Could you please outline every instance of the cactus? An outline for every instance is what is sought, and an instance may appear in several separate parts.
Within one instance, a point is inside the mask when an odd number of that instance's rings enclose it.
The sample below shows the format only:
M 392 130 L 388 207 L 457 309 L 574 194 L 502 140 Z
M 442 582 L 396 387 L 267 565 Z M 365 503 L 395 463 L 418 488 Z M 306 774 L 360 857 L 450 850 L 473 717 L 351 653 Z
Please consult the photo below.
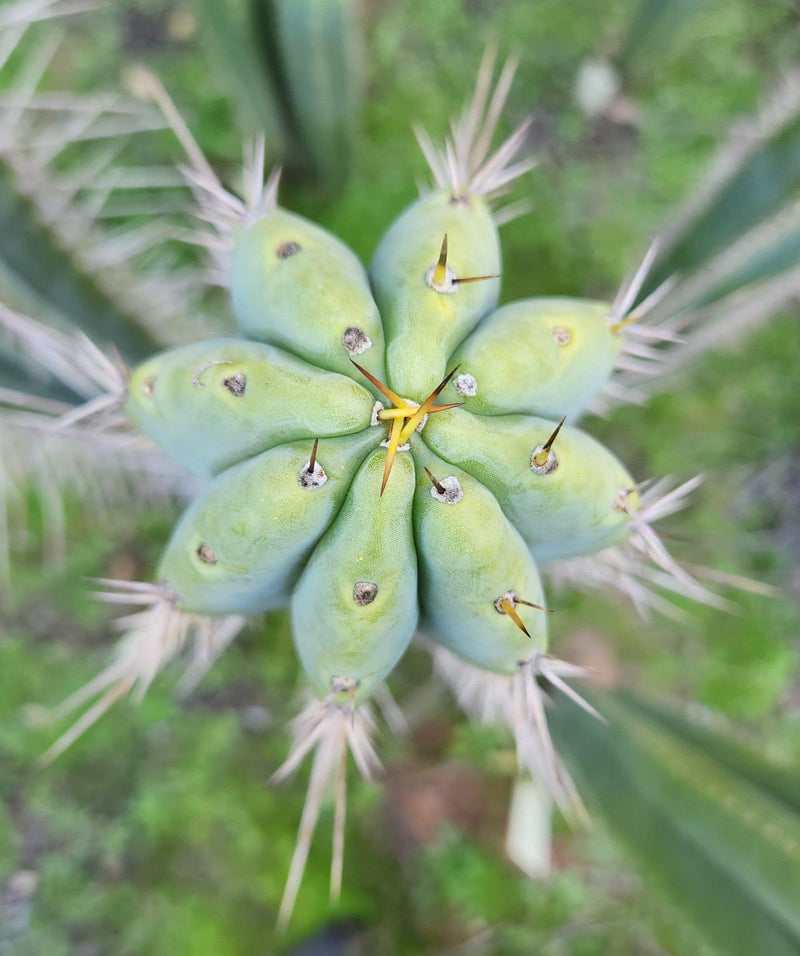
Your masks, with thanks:
M 385 706 L 385 682 L 420 627 L 430 643 L 437 667 L 467 710 L 505 725 L 514 734 L 520 767 L 542 777 L 566 813 L 584 813 L 571 777 L 555 752 L 545 720 L 545 686 L 555 686 L 596 717 L 598 712 L 566 682 L 583 671 L 548 654 L 547 578 L 614 584 L 644 609 L 665 607 L 664 590 L 716 605 L 721 600 L 672 559 L 651 525 L 681 507 L 697 481 L 643 488 L 612 453 L 574 424 L 583 412 L 620 400 L 619 373 L 638 384 L 681 344 L 676 329 L 690 306 L 669 307 L 679 285 L 663 272 L 669 246 L 655 245 L 614 304 L 560 297 L 528 299 L 498 307 L 501 265 L 496 199 L 534 162 L 518 158 L 529 126 L 525 122 L 493 153 L 489 147 L 515 68 L 507 64 L 492 91 L 493 57 L 483 63 L 472 101 L 442 149 L 418 133 L 434 184 L 389 226 L 367 270 L 339 239 L 278 205 L 278 171 L 264 180 L 264 158 L 257 145 L 247 173 L 245 200 L 223 188 L 157 81 L 140 77 L 188 153 L 187 179 L 230 287 L 233 312 L 243 337 L 210 338 L 166 351 L 124 371 L 84 339 L 72 340 L 9 311 L 2 325 L 33 354 L 46 357 L 55 380 L 88 402 L 72 407 L 36 405 L 35 395 L 0 401 L 43 415 L 60 434 L 151 441 L 163 455 L 206 481 L 172 533 L 156 572 L 157 583 L 101 581 L 103 600 L 139 608 L 118 622 L 124 633 L 112 664 L 59 708 L 59 715 L 87 708 L 47 754 L 54 758 L 120 697 L 140 698 L 163 666 L 188 652 L 187 684 L 194 682 L 244 625 L 245 616 L 289 605 L 296 650 L 313 699 L 297 720 L 293 751 L 275 777 L 282 780 L 314 752 L 308 796 L 279 919 L 284 926 L 290 917 L 324 793 L 332 787 L 337 805 L 331 887 L 337 895 L 342 879 L 346 757 L 349 750 L 365 778 L 375 771 L 372 705 Z

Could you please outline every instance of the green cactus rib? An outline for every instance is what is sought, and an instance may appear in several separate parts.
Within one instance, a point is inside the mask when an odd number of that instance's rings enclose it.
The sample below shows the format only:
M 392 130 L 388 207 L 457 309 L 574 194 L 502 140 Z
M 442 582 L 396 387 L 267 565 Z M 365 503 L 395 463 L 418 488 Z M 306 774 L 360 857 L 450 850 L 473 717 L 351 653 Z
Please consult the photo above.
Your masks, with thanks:
M 0 236 L 0 260 L 8 273 L 21 287 L 25 295 L 43 304 L 50 311 L 71 321 L 99 343 L 112 343 L 126 361 L 140 361 L 160 348 L 160 343 L 143 325 L 140 317 L 125 312 L 117 303 L 77 261 L 71 251 L 63 246 L 49 228 L 41 222 L 34 204 L 17 189 L 12 172 L 0 164 L 0 219 L 5 224 Z
M 278 346 L 330 371 L 352 374 L 350 360 L 353 356 L 379 378 L 383 379 L 384 334 L 380 314 L 371 293 L 365 269 L 351 250 L 328 232 L 304 218 L 275 207 L 268 214 L 240 227 L 236 236 L 231 268 L 232 307 L 240 328 L 249 337 Z
M 499 240 L 489 207 L 479 196 L 469 196 L 458 202 L 453 202 L 449 191 L 443 190 L 425 195 L 398 217 L 380 241 L 369 268 L 370 278 L 386 331 L 387 345 L 386 363 L 390 386 L 405 395 L 426 394 L 443 378 L 448 357 L 454 348 L 497 303 L 500 285 L 501 259 Z M 448 261 L 442 289 L 438 290 L 431 285 L 445 235 L 447 239 Z M 486 275 L 484 280 L 460 285 L 456 281 Z
M 370 422 L 374 400 L 369 392 L 351 379 L 315 367 L 279 349 L 264 344 L 237 339 L 219 339 L 200 342 L 163 353 L 139 366 L 130 378 L 127 412 L 137 425 L 178 462 L 200 475 L 216 474 L 231 465 L 280 444 L 298 439 L 347 434 L 359 431 Z
M 503 306 L 485 317 L 476 329 L 448 359 L 448 367 L 458 366 L 462 375 L 472 375 L 474 386 L 450 387 L 463 396 L 465 410 L 474 414 L 497 415 L 521 412 L 557 420 L 565 416 L 571 421 L 581 414 L 602 389 L 621 352 L 623 339 L 610 328 L 610 304 L 576 299 L 551 297 L 529 299 Z
M 465 469 L 492 491 L 507 516 L 531 548 L 535 557 L 542 561 L 594 552 L 617 543 L 625 537 L 629 526 L 629 516 L 623 507 L 635 508 L 637 498 L 632 477 L 611 453 L 584 432 L 567 426 L 561 429 L 553 450 L 556 466 L 551 472 L 537 473 L 531 468 L 532 451 L 544 446 L 554 429 L 555 422 L 526 416 L 475 416 L 461 409 L 455 409 L 445 415 L 436 417 L 426 427 L 423 440 L 442 458 Z
M 608 728 L 593 724 L 568 708 L 557 708 L 552 724 L 558 745 L 579 772 L 586 793 L 593 795 L 608 823 L 672 901 L 690 917 L 700 932 L 723 952 L 797 953 L 800 949 L 800 816 L 763 788 L 716 758 L 714 751 L 701 750 L 624 698 L 595 694 L 590 698 L 611 721 Z M 766 776 L 770 766 L 763 760 L 761 771 Z

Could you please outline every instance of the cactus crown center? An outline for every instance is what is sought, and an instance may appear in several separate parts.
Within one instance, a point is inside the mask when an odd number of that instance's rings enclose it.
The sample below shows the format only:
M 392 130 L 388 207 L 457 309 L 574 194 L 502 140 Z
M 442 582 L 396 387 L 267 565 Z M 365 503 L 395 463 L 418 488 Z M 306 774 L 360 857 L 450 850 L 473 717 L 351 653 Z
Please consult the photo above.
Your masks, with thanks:
M 415 431 L 422 425 L 429 414 L 445 411 L 460 406 L 462 402 L 437 405 L 436 400 L 457 370 L 458 366 L 452 369 L 420 405 L 400 396 L 352 359 L 352 363 L 394 407 L 380 409 L 377 413 L 378 420 L 390 422 L 387 457 L 380 492 L 380 496 L 384 492 L 398 449 L 407 443 Z

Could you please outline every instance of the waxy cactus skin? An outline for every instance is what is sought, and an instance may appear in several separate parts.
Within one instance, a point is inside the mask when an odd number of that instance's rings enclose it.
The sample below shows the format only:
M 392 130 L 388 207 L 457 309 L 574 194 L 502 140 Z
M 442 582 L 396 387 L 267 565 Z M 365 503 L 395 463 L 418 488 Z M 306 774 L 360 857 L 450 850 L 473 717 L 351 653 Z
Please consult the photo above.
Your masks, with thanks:
M 400 453 L 384 496 L 376 494 L 387 454 L 380 448 L 368 457 L 356 476 L 342 508 L 311 557 L 296 586 L 292 598 L 293 632 L 300 659 L 316 693 L 321 697 L 331 692 L 336 677 L 355 680 L 354 701 L 363 700 L 386 678 L 407 648 L 417 626 L 417 562 L 411 524 L 415 470 L 410 454 Z
M 637 499 L 634 480 L 615 456 L 583 431 L 564 424 L 554 443 L 551 454 L 555 459 L 553 470 L 538 474 L 532 467 L 532 458 L 536 450 L 546 443 L 558 423 L 530 416 L 477 416 L 457 408 L 445 416 L 435 417 L 425 429 L 426 441 L 440 456 L 470 472 L 493 493 L 507 516 L 528 544 L 535 558 L 543 562 L 558 558 L 591 553 L 616 544 L 625 539 L 630 523 L 630 514 L 620 507 L 623 502 L 628 509 L 635 510 Z
M 504 515 L 493 495 L 471 475 L 449 464 L 423 449 L 415 453 L 419 472 L 426 466 L 446 490 L 442 495 L 431 482 L 418 483 L 414 505 L 414 532 L 420 563 L 420 598 L 426 613 L 422 625 L 431 638 L 478 667 L 500 673 L 513 674 L 520 659 L 547 648 L 547 612 L 534 609 L 526 616 L 527 635 L 496 604 L 508 591 L 532 603 L 543 604 L 542 588 L 536 565 L 522 538 Z
M 611 307 L 606 303 L 569 298 L 549 297 L 528 299 L 503 306 L 486 317 L 472 335 L 463 342 L 448 361 L 448 367 L 459 366 L 460 373 L 472 375 L 476 381 L 475 394 L 462 393 L 465 410 L 478 414 L 497 415 L 520 412 L 557 420 L 565 415 L 570 422 L 582 414 L 603 388 L 621 352 L 624 339 L 612 331 L 609 319 Z
M 304 218 L 276 207 L 239 227 L 235 236 L 231 267 L 231 287 L 233 312 L 243 333 L 249 337 L 279 346 L 324 369 L 347 374 L 352 371 L 349 359 L 353 356 L 379 378 L 384 379 L 383 357 L 384 343 L 383 327 L 364 267 L 347 246 L 330 233 Z
M 190 506 L 174 531 L 158 569 L 158 579 L 167 582 L 187 611 L 203 614 L 257 613 L 286 604 L 286 596 L 309 554 L 342 505 L 361 457 L 367 453 L 373 443 L 367 431 L 356 435 L 321 440 L 317 447 L 316 467 L 309 472 L 311 444 L 308 440 L 279 446 L 224 471 Z
M 104 707 L 134 688 L 142 693 L 160 666 L 179 654 L 193 631 L 199 631 L 199 672 L 243 625 L 245 615 L 288 606 L 295 648 L 313 698 L 297 720 L 294 749 L 275 777 L 283 779 L 313 751 L 310 787 L 278 922 L 289 918 L 326 788 L 336 785 L 333 892 L 341 883 L 346 758 L 348 749 L 365 778 L 376 769 L 371 702 L 386 700 L 385 682 L 421 627 L 439 669 L 468 708 L 503 722 L 515 736 L 519 764 L 541 778 L 563 810 L 580 801 L 547 733 L 541 685 L 550 682 L 591 710 L 565 681 L 583 672 L 548 654 L 550 611 L 539 573 L 550 562 L 615 549 L 602 573 L 629 561 L 631 591 L 638 598 L 636 570 L 657 567 L 702 601 L 710 594 L 673 563 L 647 521 L 677 511 L 691 481 L 667 494 L 639 498 L 636 482 L 616 456 L 575 426 L 575 419 L 602 394 L 624 350 L 630 315 L 622 306 L 569 298 L 531 298 L 499 307 L 501 253 L 493 202 L 532 162 L 514 160 L 527 132 L 524 122 L 492 156 L 488 144 L 514 69 L 506 65 L 491 96 L 491 56 L 482 67 L 473 102 L 441 151 L 419 135 L 436 185 L 396 218 L 380 241 L 367 271 L 343 242 L 307 220 L 277 207 L 277 174 L 251 188 L 249 205 L 230 195 L 203 165 L 198 200 L 211 220 L 216 204 L 240 210 L 234 226 L 224 217 L 218 232 L 231 245 L 230 281 L 233 310 L 244 338 L 214 338 L 159 354 L 132 371 L 126 387 L 126 415 L 163 451 L 208 482 L 177 524 L 157 569 L 158 583 L 126 582 L 109 599 L 138 603 L 119 659 L 72 701 L 86 701 L 95 687 L 104 695 L 50 750 L 58 754 Z M 648 343 L 637 354 L 650 358 Z
M 138 367 L 131 376 L 126 411 L 137 426 L 173 458 L 193 472 L 202 475 L 214 474 L 263 450 L 298 439 L 352 433 L 369 424 L 374 400 L 366 390 L 346 377 L 321 370 L 273 346 L 236 339 L 217 339 L 181 347 L 154 357 Z
M 370 266 L 370 276 L 386 330 L 388 384 L 399 393 L 411 397 L 427 394 L 443 377 L 448 356 L 454 348 L 497 303 L 500 285 L 499 278 L 454 285 L 450 291 L 438 291 L 425 280 L 439 259 L 443 237 L 447 235 L 448 249 L 446 281 L 479 276 L 500 276 L 501 256 L 497 230 L 486 202 L 477 195 L 454 200 L 448 191 L 438 191 L 422 197 L 395 220 L 378 245 Z

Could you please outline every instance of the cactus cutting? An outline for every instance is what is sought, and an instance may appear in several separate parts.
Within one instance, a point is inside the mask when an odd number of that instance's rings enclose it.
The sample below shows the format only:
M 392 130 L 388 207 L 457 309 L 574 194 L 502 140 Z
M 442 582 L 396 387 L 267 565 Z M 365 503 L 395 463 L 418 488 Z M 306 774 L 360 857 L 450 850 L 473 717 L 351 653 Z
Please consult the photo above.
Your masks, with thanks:
M 656 237 L 613 298 L 592 282 L 553 295 L 505 269 L 501 228 L 526 211 L 516 196 L 543 161 L 534 117 L 507 109 L 518 63 L 500 63 L 494 46 L 486 50 L 462 110 L 444 137 L 413 127 L 427 174 L 416 199 L 382 221 L 382 237 L 353 247 L 308 217 L 311 206 L 292 203 L 292 167 L 282 176 L 266 132 L 247 142 L 242 169 L 220 175 L 198 145 L 169 82 L 137 67 L 128 79 L 143 119 L 184 155 L 178 188 L 192 207 L 168 241 L 188 244 L 205 265 L 206 297 L 227 314 L 227 326 L 199 319 L 188 333 L 160 336 L 161 314 L 153 309 L 153 329 L 116 345 L 115 321 L 125 328 L 124 311 L 85 334 L 26 315 L 25 296 L 0 307 L 0 346 L 41 365 L 49 388 L 38 393 L 0 384 L 0 437 L 22 431 L 43 443 L 96 443 L 108 460 L 108 484 L 118 472 L 180 502 L 154 553 L 133 572 L 91 568 L 93 597 L 120 612 L 112 655 L 83 686 L 67 686 L 50 716 L 64 722 L 46 741 L 45 765 L 80 747 L 99 719 L 126 698 L 139 704 L 163 669 L 183 668 L 177 689 L 185 697 L 257 616 L 280 611 L 287 623 L 286 649 L 301 692 L 287 752 L 263 769 L 273 785 L 306 772 L 308 783 L 276 916 L 282 932 L 315 879 L 315 831 L 331 835 L 330 897 L 337 901 L 347 881 L 348 775 L 370 781 L 381 777 L 381 737 L 403 723 L 390 689 L 420 654 L 464 713 L 496 728 L 515 774 L 540 786 L 544 805 L 578 831 L 589 821 L 591 787 L 558 736 L 591 719 L 598 750 L 621 762 L 627 747 L 645 749 L 668 731 L 645 732 L 645 711 L 585 687 L 588 660 L 561 639 L 565 587 L 625 597 L 646 620 L 654 612 L 679 619 L 692 600 L 722 613 L 732 608 L 723 589 L 762 587 L 746 578 L 679 561 L 659 522 L 685 508 L 702 478 L 690 454 L 660 466 L 676 475 L 642 473 L 645 459 L 591 417 L 650 396 L 685 355 L 707 348 L 719 320 L 712 308 L 753 292 L 714 273 L 711 292 L 683 270 L 679 228 Z M 622 720 L 624 732 L 613 746 L 603 743 L 606 717 Z M 302 31 L 285 5 L 281 29 Z M 325 163 L 324 135 L 316 144 L 314 164 Z M 10 575 L 0 540 L 0 585 Z M 303 122 L 320 124 L 323 111 L 318 103 Z M 600 803 L 614 789 L 600 772 Z M 331 142 L 330 150 L 342 163 L 348 152 Z M 0 531 L 8 519 L 0 496 Z M 264 646 L 276 636 L 262 627 Z

